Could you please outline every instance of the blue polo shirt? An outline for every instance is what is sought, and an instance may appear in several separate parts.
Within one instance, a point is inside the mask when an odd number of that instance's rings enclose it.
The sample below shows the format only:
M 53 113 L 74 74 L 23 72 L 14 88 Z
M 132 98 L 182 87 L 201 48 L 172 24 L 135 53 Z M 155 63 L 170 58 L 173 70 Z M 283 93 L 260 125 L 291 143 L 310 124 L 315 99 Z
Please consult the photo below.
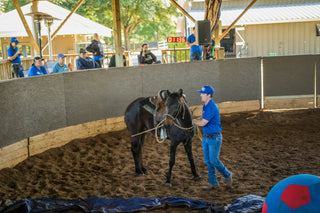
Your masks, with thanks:
M 16 54 L 17 50 L 18 52 L 18 47 L 15 48 L 15 52 L 14 49 L 10 48 L 12 47 L 10 45 L 7 51 L 8 56 L 11 57 Z M 16 58 L 11 62 L 13 63 L 21 63 L 20 54 L 18 54 Z
M 191 53 L 195 53 L 199 52 L 202 53 L 202 47 L 197 45 L 193 45 L 192 47 L 191 45 L 190 51 Z M 195 34 L 191 34 L 189 37 L 188 35 L 187 42 L 189 42 L 190 44 L 196 41 L 196 39 L 194 35 Z
M 41 66 L 40 69 L 40 71 L 34 64 L 30 69 L 28 75 L 28 77 L 34 76 L 43 75 L 47 74 L 45 67 Z
M 53 67 L 52 72 L 56 73 L 67 72 L 69 71 L 69 69 L 66 64 L 63 64 L 62 68 L 59 64 L 60 63 L 56 63 Z
M 202 118 L 208 121 L 207 125 L 203 126 L 203 133 L 208 134 L 212 134 L 221 132 L 222 128 L 221 126 L 219 110 L 217 106 L 213 101 L 214 100 L 210 100 L 207 105 L 204 105 L 203 108 L 203 113 Z

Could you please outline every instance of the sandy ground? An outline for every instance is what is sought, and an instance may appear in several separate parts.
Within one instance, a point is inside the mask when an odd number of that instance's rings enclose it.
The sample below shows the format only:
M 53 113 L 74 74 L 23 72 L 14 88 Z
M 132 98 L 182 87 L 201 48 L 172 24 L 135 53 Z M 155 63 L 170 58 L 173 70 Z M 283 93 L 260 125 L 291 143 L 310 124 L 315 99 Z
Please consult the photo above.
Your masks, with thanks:
M 231 189 L 226 189 L 223 177 L 218 174 L 220 185 L 218 189 L 207 192 L 201 190 L 201 186 L 208 184 L 207 169 L 203 159 L 201 142 L 197 134 L 193 139 L 193 153 L 197 170 L 201 176 L 201 180 L 197 182 L 193 180 L 188 160 L 182 145 L 177 148 L 176 163 L 173 169 L 172 180 L 172 188 L 164 185 L 169 159 L 169 140 L 159 145 L 151 134 L 147 136 L 143 151 L 145 164 L 149 170 L 147 175 L 138 177 L 134 172 L 134 165 L 130 149 L 130 136 L 127 130 L 99 135 L 95 137 L 74 140 L 62 147 L 51 149 L 43 153 L 31 157 L 12 168 L 0 170 L 0 199 L 3 201 L 7 199 L 17 200 L 24 198 L 37 198 L 44 197 L 73 199 L 94 196 L 129 198 L 137 196 L 165 198 L 171 196 L 210 201 L 227 204 L 238 198 L 248 194 L 266 196 L 268 192 L 277 182 L 291 175 L 307 173 L 308 174 L 320 175 L 320 109 L 278 112 L 242 113 L 222 116 L 223 140 L 220 158 L 227 168 L 233 172 L 234 183 Z

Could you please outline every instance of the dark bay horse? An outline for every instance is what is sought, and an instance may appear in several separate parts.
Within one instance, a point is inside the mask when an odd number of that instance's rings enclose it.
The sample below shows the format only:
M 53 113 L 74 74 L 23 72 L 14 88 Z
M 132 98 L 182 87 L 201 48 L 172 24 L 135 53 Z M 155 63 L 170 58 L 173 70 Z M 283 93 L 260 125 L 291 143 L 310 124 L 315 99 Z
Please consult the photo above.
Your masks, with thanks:
M 142 149 L 146 133 L 141 133 L 146 130 L 155 128 L 159 122 L 163 123 L 167 131 L 168 137 L 171 141 L 170 146 L 170 153 L 169 170 L 166 177 L 166 185 L 170 185 L 171 175 L 172 169 L 175 163 L 176 148 L 182 141 L 190 163 L 192 173 L 196 181 L 200 179 L 200 178 L 196 170 L 192 153 L 192 139 L 194 135 L 194 129 L 192 123 L 192 116 L 183 94 L 183 90 L 181 89 L 176 92 L 171 93 L 169 90 L 163 90 L 158 93 L 158 96 L 145 98 L 139 98 L 132 102 L 127 108 L 125 112 L 125 122 L 129 131 L 133 137 L 132 138 L 131 150 L 133 155 L 135 166 L 135 172 L 140 175 L 146 173 L 147 171 L 143 164 L 142 155 Z M 151 111 L 147 103 L 148 101 L 155 106 L 154 111 Z M 152 131 L 153 135 L 156 131 Z

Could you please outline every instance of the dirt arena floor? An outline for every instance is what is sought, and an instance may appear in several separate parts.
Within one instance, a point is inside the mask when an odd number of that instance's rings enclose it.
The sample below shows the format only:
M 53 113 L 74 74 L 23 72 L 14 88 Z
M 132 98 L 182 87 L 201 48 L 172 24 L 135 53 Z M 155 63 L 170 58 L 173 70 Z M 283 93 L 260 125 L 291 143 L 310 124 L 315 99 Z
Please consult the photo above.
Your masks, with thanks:
M 220 157 L 221 161 L 233 172 L 234 182 L 231 189 L 227 189 L 223 178 L 219 173 L 220 188 L 210 191 L 202 191 L 201 186 L 208 184 L 207 168 L 204 162 L 201 144 L 198 134 L 193 139 L 193 153 L 197 170 L 201 176 L 201 180 L 197 182 L 193 180 L 188 160 L 182 145 L 177 148 L 176 163 L 173 169 L 172 180 L 172 187 L 164 186 L 165 176 L 168 169 L 169 155 L 169 140 L 159 145 L 151 134 L 147 136 L 143 152 L 144 162 L 148 169 L 148 174 L 140 177 L 134 173 L 134 165 L 130 149 L 130 136 L 127 130 L 102 134 L 95 137 L 74 140 L 64 146 L 52 149 L 40 154 L 31 157 L 12 168 L 0 170 L 0 199 L 3 201 L 7 199 L 16 200 L 24 198 L 37 198 L 44 197 L 73 199 L 94 196 L 129 198 L 138 196 L 143 197 L 163 198 L 171 196 L 210 201 L 227 204 L 240 197 L 250 194 L 266 196 L 271 188 L 279 181 L 289 176 L 297 174 L 309 174 L 320 175 L 320 109 L 313 109 L 309 110 L 303 110 L 272 112 L 239 113 L 221 116 L 223 129 L 223 140 Z

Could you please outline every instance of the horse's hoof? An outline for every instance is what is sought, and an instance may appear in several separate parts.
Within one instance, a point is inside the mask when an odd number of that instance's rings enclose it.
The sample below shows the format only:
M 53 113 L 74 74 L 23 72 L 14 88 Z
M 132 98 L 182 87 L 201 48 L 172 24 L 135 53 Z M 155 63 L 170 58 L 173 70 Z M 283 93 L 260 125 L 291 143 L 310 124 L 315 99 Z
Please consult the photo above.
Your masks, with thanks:
M 147 168 L 143 167 L 142 166 L 142 170 L 144 174 L 146 174 L 148 170 Z
M 165 186 L 172 187 L 172 184 L 171 183 L 167 183 L 166 181 Z
M 195 177 L 194 180 L 196 181 L 200 181 L 201 179 L 201 177 L 199 176 L 197 177 Z

